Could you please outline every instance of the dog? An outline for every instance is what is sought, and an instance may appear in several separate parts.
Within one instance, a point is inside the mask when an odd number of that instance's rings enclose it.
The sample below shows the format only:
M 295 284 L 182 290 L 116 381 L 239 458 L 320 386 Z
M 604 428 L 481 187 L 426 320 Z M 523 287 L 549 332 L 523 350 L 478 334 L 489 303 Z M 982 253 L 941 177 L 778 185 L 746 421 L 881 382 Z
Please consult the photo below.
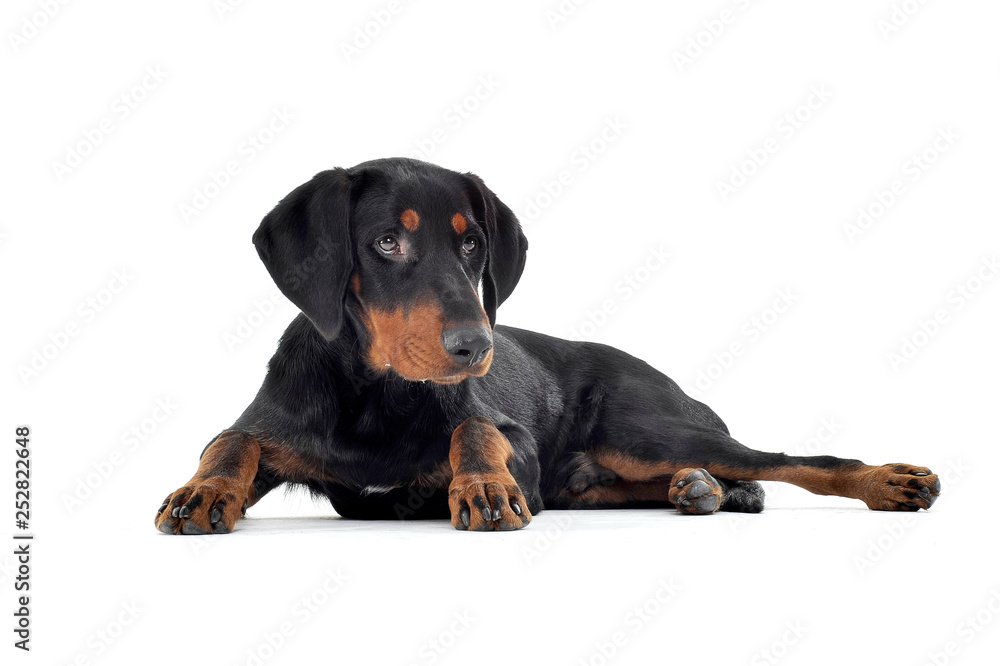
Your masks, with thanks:
M 413 159 L 390 158 L 324 171 L 291 192 L 265 217 L 252 237 L 259 256 L 282 293 L 301 310 L 282 335 L 258 394 L 241 416 L 204 448 L 196 475 L 166 498 L 156 513 L 155 526 L 166 534 L 219 534 L 231 532 L 246 509 L 280 484 L 299 484 L 330 501 L 339 516 L 352 519 L 448 518 L 457 530 L 498 531 L 522 529 L 543 509 L 673 507 L 682 514 L 707 515 L 720 511 L 761 512 L 765 503 L 761 480 L 789 482 L 817 494 L 856 498 L 874 510 L 914 511 L 931 507 L 941 492 L 939 478 L 927 468 L 907 464 L 867 465 L 858 460 L 821 456 L 798 457 L 752 450 L 733 439 L 723 421 L 707 406 L 685 394 L 675 382 L 642 361 L 606 345 L 565 340 L 495 324 L 497 308 L 511 295 L 523 272 L 528 244 L 514 213 L 479 178 Z

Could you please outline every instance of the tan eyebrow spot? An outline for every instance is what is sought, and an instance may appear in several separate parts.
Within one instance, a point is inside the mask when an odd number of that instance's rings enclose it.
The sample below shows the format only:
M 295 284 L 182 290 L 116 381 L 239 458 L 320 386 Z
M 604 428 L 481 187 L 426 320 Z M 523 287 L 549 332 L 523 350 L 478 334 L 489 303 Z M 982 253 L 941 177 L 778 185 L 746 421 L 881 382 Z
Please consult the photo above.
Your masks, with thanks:
M 453 227 L 458 234 L 461 234 L 465 232 L 467 228 L 467 221 L 465 217 L 460 213 L 455 213 L 451 219 L 451 223 Z
M 405 228 L 412 232 L 418 228 L 419 222 L 419 215 L 412 209 L 405 209 L 401 215 L 401 220 Z

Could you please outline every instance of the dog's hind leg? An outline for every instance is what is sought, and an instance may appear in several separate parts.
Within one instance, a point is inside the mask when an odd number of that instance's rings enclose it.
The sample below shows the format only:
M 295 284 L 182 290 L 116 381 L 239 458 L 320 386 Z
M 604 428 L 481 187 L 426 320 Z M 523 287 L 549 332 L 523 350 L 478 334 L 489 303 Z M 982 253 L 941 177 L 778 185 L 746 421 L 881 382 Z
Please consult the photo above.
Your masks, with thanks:
M 757 451 L 744 446 L 720 430 L 665 419 L 657 427 L 611 446 L 596 444 L 587 451 L 589 456 L 624 480 L 635 482 L 670 477 L 670 500 L 682 511 L 693 513 L 712 513 L 720 508 L 735 510 L 753 510 L 757 503 L 758 488 L 748 484 L 736 486 L 731 484 L 761 480 L 788 482 L 820 495 L 835 495 L 862 500 L 870 509 L 910 511 L 929 508 L 937 498 L 940 488 L 939 478 L 927 468 L 899 463 L 877 466 L 866 465 L 860 461 L 826 456 L 801 457 Z M 727 485 L 731 487 L 732 499 L 726 507 L 725 494 Z
M 724 511 L 756 513 L 763 509 L 764 490 L 759 484 L 752 481 L 733 481 L 715 478 L 704 469 L 683 469 L 672 475 L 665 475 L 639 480 L 625 480 L 610 469 L 600 464 L 586 453 L 578 452 L 570 456 L 566 463 L 567 477 L 561 484 L 562 488 L 545 503 L 551 508 L 579 509 L 586 508 L 649 508 L 674 506 L 683 513 L 702 514 Z

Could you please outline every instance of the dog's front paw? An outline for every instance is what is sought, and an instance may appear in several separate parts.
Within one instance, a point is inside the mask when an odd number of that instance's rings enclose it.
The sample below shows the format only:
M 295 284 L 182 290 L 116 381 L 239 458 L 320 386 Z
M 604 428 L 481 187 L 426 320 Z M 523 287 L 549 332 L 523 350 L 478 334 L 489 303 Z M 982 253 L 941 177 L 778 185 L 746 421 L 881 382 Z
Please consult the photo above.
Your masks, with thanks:
M 526 526 L 531 520 L 531 514 L 522 492 L 512 476 L 500 474 L 458 474 L 453 479 L 449 488 L 449 502 L 452 523 L 455 529 L 477 531 L 506 531 L 520 529 Z
M 938 476 L 925 467 L 920 467 L 907 464 L 896 463 L 878 466 L 865 473 L 861 484 L 862 490 L 860 498 L 873 510 L 902 511 L 916 511 L 920 509 L 929 509 L 940 495 L 941 485 Z
M 235 487 L 228 479 L 212 477 L 198 482 L 193 481 L 166 497 L 155 518 L 155 524 L 158 530 L 167 534 L 186 534 L 190 535 L 211 534 L 223 534 L 231 532 L 236 522 L 245 512 L 248 503 L 247 492 Z
M 671 480 L 671 486 L 668 492 L 668 500 L 673 503 L 680 513 L 697 515 L 715 513 L 721 506 L 723 499 L 723 491 L 719 483 L 704 468 L 685 468 L 674 474 Z

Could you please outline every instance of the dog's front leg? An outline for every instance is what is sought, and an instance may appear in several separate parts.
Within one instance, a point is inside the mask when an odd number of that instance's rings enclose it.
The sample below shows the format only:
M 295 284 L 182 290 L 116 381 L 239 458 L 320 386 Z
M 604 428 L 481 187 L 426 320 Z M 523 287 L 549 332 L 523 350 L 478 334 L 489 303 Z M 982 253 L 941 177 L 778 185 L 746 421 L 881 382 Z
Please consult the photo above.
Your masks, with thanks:
M 244 432 L 226 431 L 219 435 L 203 452 L 198 470 L 188 483 L 167 496 L 156 515 L 155 524 L 160 531 L 169 534 L 190 534 L 229 533 L 251 501 L 252 485 L 258 470 L 261 448 L 256 438 Z
M 449 504 L 452 523 L 456 529 L 479 531 L 515 530 L 525 526 L 532 520 L 529 505 L 512 472 L 516 456 L 510 441 L 502 434 L 491 420 L 483 417 L 472 417 L 463 422 L 454 432 L 452 436 L 449 456 L 453 474 L 449 489 Z

